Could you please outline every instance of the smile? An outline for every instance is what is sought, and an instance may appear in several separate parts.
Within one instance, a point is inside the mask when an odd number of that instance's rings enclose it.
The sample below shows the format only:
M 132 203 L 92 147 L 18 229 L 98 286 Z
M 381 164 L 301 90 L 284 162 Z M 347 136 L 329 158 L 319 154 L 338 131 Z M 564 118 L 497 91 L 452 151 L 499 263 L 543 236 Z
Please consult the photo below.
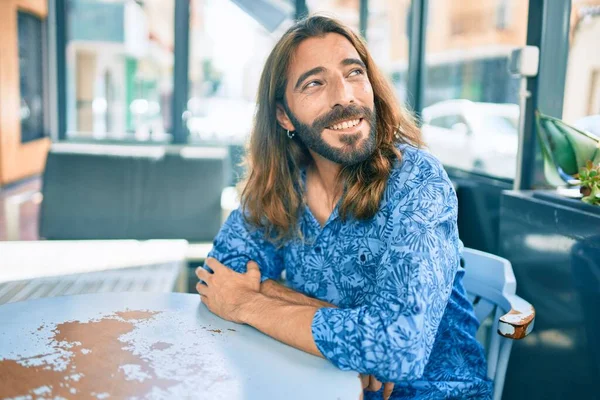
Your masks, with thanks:
M 326 128 L 335 131 L 343 131 L 348 130 L 357 126 L 361 124 L 363 120 L 362 118 L 357 118 L 359 119 L 354 119 L 345 121 L 332 125 Z

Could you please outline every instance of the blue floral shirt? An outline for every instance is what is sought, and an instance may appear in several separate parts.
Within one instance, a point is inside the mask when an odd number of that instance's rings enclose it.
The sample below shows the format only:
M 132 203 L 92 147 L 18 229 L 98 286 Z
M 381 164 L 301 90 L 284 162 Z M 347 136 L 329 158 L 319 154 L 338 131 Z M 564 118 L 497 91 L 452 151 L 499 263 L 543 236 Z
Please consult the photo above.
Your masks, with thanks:
M 378 212 L 371 220 L 339 219 L 337 206 L 323 227 L 305 205 L 298 224 L 304 238 L 291 240 L 277 250 L 260 231 L 247 226 L 239 209 L 232 213 L 215 239 L 210 256 L 238 272 L 244 272 L 248 260 L 255 260 L 261 268 L 262 279 L 279 279 L 285 268 L 288 286 L 301 293 L 335 304 L 338 308 L 322 308 L 317 311 L 312 322 L 312 332 L 316 345 L 323 355 L 340 369 L 373 375 L 380 381 L 396 383 L 391 399 L 484 399 L 491 398 L 492 384 L 486 377 L 486 365 L 483 350 L 475 338 L 478 324 L 462 284 L 464 270 L 459 266 L 462 248 L 457 229 L 457 199 L 452 185 L 439 161 L 425 151 L 404 145 L 399 147 L 403 155 L 392 171 Z M 365 392 L 365 399 L 381 399 L 382 389 L 378 392 Z

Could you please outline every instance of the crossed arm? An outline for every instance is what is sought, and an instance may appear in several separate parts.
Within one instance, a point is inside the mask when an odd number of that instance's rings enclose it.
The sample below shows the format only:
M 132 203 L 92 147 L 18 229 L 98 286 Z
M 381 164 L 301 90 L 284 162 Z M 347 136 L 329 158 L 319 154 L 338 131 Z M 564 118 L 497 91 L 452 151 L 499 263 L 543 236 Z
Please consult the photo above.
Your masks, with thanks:
M 260 291 L 267 296 L 276 299 L 300 305 L 313 306 L 319 308 L 337 308 L 336 306 L 330 303 L 304 295 L 304 294 L 297 292 L 269 279 L 261 283 Z M 363 388 L 372 391 L 378 391 L 383 384 L 372 375 L 368 375 L 360 374 Z M 383 398 L 386 399 L 390 396 L 394 386 L 394 383 L 384 383 L 384 389 Z M 324 357 L 319 352 L 319 356 Z
M 325 358 L 318 349 L 314 341 L 311 329 L 311 324 L 318 309 L 330 305 L 308 297 L 277 284 L 273 281 L 268 279 L 261 283 L 261 272 L 256 262 L 250 261 L 247 265 L 247 271 L 243 273 L 237 272 L 215 259 L 209 257 L 206 262 L 212 273 L 201 267 L 196 270 L 196 274 L 201 281 L 195 286 L 204 303 L 210 311 L 224 319 L 239 323 L 250 325 L 264 333 L 282 342 L 314 355 Z
M 242 274 L 231 270 L 214 259 L 207 259 L 207 265 L 215 272 L 211 274 L 203 268 L 199 268 L 196 273 L 201 282 L 197 285 L 197 289 L 207 307 L 216 314 L 231 321 L 250 325 L 275 339 L 316 356 L 325 358 L 316 346 L 311 329 L 311 325 L 318 308 L 338 308 L 334 305 L 305 295 L 288 288 L 270 279 L 260 282 L 260 273 L 257 263 L 248 262 L 247 272 Z M 372 375 L 360 374 L 363 389 L 378 391 L 383 384 Z M 386 400 L 391 395 L 394 383 L 385 383 L 383 396 Z
M 269 279 L 261 283 L 259 291 L 269 297 L 285 301 L 299 305 L 311 306 L 319 308 L 325 307 L 326 308 L 337 308 L 337 306 L 327 302 L 307 296 L 291 289 L 273 280 Z
M 300 301 L 301 294 L 291 295 L 280 285 L 273 283 L 267 285 L 272 294 L 278 294 L 279 298 L 270 296 L 264 293 L 259 292 L 243 305 L 240 311 L 242 322 L 252 326 L 262 332 L 282 342 L 314 355 L 324 358 L 314 342 L 311 330 L 312 321 L 317 310 L 324 306 L 316 304 L 318 300 L 306 298 L 303 303 L 296 303 L 285 299 L 286 295 Z

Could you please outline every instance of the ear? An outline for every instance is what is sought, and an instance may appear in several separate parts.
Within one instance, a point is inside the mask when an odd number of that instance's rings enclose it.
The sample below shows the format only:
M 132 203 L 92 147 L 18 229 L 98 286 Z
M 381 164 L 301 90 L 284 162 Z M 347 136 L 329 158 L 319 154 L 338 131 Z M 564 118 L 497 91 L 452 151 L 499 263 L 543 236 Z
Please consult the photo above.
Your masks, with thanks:
M 295 128 L 293 124 L 289 118 L 282 104 L 278 102 L 276 106 L 276 116 L 278 121 L 280 125 L 283 129 L 291 131 L 295 131 Z

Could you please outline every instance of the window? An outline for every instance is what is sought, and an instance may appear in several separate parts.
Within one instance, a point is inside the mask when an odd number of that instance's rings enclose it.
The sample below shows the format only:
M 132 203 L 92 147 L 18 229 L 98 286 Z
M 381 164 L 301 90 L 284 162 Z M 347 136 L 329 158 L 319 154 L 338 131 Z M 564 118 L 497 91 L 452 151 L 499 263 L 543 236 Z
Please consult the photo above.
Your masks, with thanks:
M 575 125 L 579 128 L 600 136 L 600 53 L 598 53 L 598 37 L 600 37 L 600 0 L 593 0 L 581 1 L 574 0 L 572 4 L 571 27 L 569 53 L 567 68 L 563 114 L 564 120 Z
M 190 91 L 185 118 L 191 141 L 205 145 L 216 144 L 231 144 L 240 146 L 244 144 L 251 130 L 259 81 L 265 61 L 276 42 L 293 22 L 294 9 L 293 5 L 275 1 L 233 0 L 192 0 L 190 4 L 190 50 L 189 71 Z
M 310 15 L 317 13 L 338 19 L 339 20 L 351 28 L 356 32 L 359 32 L 360 17 L 359 6 L 359 0 L 306 0 L 307 7 Z
M 18 11 L 18 39 L 20 80 L 19 84 L 21 97 L 20 104 L 21 136 L 21 142 L 26 143 L 47 136 L 44 120 L 44 75 L 42 21 L 37 17 L 31 14 Z
M 465 0 L 458 2 L 446 0 L 435 2 L 435 6 L 428 9 L 430 22 L 427 29 L 425 88 L 424 92 L 423 133 L 429 148 L 445 165 L 496 177 L 513 179 L 515 174 L 518 139 L 517 130 L 519 113 L 518 102 L 518 80 L 508 73 L 508 61 L 513 48 L 525 45 L 526 40 L 528 1 L 513 2 L 506 0 Z M 469 133 L 459 141 L 446 140 L 448 132 L 433 125 L 433 116 L 458 115 L 464 122 L 459 125 L 446 123 L 444 128 Z M 499 14 L 502 14 L 503 24 L 498 25 Z
M 369 0 L 368 7 L 367 33 L 368 47 L 377 65 L 381 68 L 392 84 L 397 98 L 402 102 L 406 101 L 409 40 L 408 39 L 408 18 L 410 6 L 410 0 L 387 1 L 383 0 Z
M 78 140 L 103 139 L 169 142 L 171 117 L 170 112 L 173 87 L 174 11 L 174 0 L 146 0 L 142 2 L 127 0 L 70 0 L 68 4 L 67 83 L 67 134 L 69 138 Z

